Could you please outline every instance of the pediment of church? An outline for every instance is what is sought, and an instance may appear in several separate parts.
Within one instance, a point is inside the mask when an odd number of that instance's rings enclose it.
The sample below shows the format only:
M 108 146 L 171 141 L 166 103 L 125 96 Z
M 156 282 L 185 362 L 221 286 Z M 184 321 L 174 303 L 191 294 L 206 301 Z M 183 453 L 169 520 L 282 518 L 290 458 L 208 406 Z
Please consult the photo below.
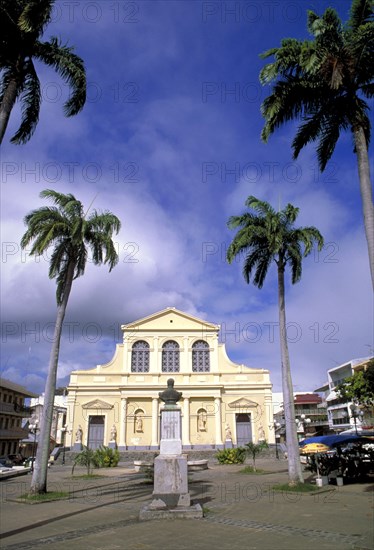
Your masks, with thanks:
M 228 402 L 228 406 L 231 408 L 240 409 L 255 408 L 259 406 L 258 403 L 255 402 L 246 398 L 241 398 L 236 400 L 229 403 Z
M 106 410 L 112 409 L 114 407 L 111 404 L 99 399 L 95 399 L 95 400 L 89 402 L 82 405 L 82 408 L 85 409 Z
M 122 325 L 122 330 L 126 332 L 133 331 L 145 332 L 150 331 L 156 331 L 160 333 L 164 332 L 183 331 L 187 333 L 192 331 L 193 332 L 201 333 L 201 337 L 203 338 L 205 332 L 218 332 L 220 326 L 208 322 L 181 311 L 173 307 L 170 307 L 166 309 L 155 313 L 149 316 L 126 325 Z

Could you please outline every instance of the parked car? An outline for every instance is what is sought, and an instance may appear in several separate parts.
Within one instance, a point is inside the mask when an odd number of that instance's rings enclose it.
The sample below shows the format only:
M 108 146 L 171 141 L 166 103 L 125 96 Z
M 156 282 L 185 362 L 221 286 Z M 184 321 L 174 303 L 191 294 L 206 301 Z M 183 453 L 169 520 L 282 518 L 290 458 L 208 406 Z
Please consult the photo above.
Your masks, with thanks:
M 1 457 L 0 458 L 0 467 L 3 468 L 11 468 L 13 465 L 12 461 L 7 457 L 9 456 L 3 456 Z
M 26 467 L 32 467 L 35 463 L 35 458 L 30 457 L 26 459 L 23 464 L 25 468 Z M 51 463 L 49 460 L 48 463 L 48 469 L 51 465 Z
M 8 459 L 12 462 L 12 464 L 16 466 L 20 466 L 23 465 L 25 458 L 19 453 L 15 453 L 17 454 L 12 454 L 8 455 Z

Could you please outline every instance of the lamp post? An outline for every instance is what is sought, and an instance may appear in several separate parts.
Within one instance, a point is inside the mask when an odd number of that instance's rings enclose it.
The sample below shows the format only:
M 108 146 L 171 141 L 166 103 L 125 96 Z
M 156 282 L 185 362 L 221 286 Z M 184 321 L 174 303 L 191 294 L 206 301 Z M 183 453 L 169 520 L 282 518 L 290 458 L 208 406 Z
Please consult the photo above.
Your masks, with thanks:
M 36 435 L 39 428 L 38 429 L 38 424 L 39 422 L 37 418 L 32 425 L 31 423 L 29 426 L 29 431 L 34 434 L 34 438 L 33 442 L 32 453 L 31 472 L 35 471 L 34 470 L 35 448 L 36 450 Z
M 296 419 L 296 422 L 298 430 L 299 431 L 304 433 L 305 436 L 305 426 L 310 423 L 311 423 L 311 419 L 310 418 L 306 418 L 306 416 L 305 414 L 301 414 L 299 419 Z
M 63 448 L 62 465 L 66 464 L 65 463 L 65 448 L 66 450 L 65 444 L 65 440 L 67 429 L 67 425 L 64 425 L 61 429 L 61 433 Z
M 358 435 L 357 426 L 357 419 L 360 418 L 362 419 L 363 415 L 363 413 L 356 405 L 352 403 L 350 406 L 351 416 L 353 418 L 354 422 L 355 430 L 355 434 Z
M 274 426 L 275 442 L 276 460 L 277 458 L 279 461 L 278 443 L 278 438 L 277 429 L 282 425 L 278 422 L 274 422 Z

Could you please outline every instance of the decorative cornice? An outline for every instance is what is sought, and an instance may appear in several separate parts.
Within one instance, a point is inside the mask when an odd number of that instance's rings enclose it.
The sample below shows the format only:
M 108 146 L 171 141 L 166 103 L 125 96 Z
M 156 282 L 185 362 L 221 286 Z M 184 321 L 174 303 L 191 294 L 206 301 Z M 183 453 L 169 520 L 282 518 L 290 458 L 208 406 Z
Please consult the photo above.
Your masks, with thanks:
M 255 402 L 245 398 L 241 398 L 227 404 L 231 408 L 255 408 L 259 406 L 259 404 Z
M 95 400 L 89 402 L 82 405 L 83 410 L 84 409 L 93 409 L 108 410 L 113 408 L 113 405 L 107 402 L 103 401 L 99 399 L 95 399 Z

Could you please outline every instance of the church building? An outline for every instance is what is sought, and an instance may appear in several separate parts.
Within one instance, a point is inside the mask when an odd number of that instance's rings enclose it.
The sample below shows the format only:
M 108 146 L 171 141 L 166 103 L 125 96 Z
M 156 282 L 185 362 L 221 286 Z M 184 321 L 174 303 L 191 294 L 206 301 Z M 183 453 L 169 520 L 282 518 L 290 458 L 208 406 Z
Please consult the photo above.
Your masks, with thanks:
M 183 449 L 220 449 L 266 439 L 270 443 L 274 443 L 272 397 L 272 387 L 268 370 L 248 367 L 234 363 L 227 356 L 224 344 L 218 342 L 220 327 L 171 307 L 121 327 L 123 334 L 123 342 L 117 345 L 112 360 L 93 369 L 72 371 L 68 389 L 66 445 L 73 447 L 77 441 L 94 449 L 101 445 L 114 446 L 120 450 L 158 450 L 160 445 L 160 410 L 164 404 L 159 397 L 159 393 L 165 390 L 169 379 L 174 379 L 174 388 L 183 394 L 178 404 L 181 409 L 181 434 Z

